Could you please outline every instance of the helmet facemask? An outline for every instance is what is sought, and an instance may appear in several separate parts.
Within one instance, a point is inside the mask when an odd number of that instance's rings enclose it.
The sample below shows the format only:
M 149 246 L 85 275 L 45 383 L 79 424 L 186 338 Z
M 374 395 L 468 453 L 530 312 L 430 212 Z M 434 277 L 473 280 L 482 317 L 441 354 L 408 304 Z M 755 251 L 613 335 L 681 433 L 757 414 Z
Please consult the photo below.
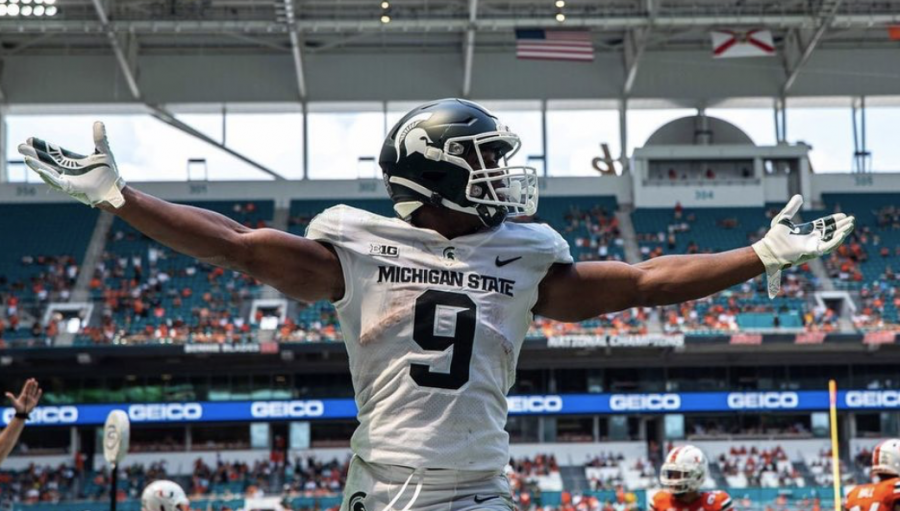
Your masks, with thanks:
M 469 172 L 468 182 L 466 188 L 466 199 L 473 204 L 484 205 L 504 212 L 507 218 L 531 216 L 536 213 L 538 201 L 538 177 L 535 167 L 516 165 L 509 165 L 508 161 L 519 151 L 521 144 L 519 137 L 510 131 L 504 129 L 470 136 L 456 137 L 447 140 L 439 159 L 463 168 Z M 499 166 L 490 169 L 486 163 L 485 151 L 489 149 L 495 151 L 499 157 Z M 471 153 L 477 160 L 477 168 L 470 163 L 471 158 L 466 158 Z
M 660 481 L 663 486 L 675 494 L 682 494 L 698 490 L 704 481 L 697 476 L 702 476 L 699 470 L 686 470 L 682 467 L 672 466 L 665 464 L 660 473 Z

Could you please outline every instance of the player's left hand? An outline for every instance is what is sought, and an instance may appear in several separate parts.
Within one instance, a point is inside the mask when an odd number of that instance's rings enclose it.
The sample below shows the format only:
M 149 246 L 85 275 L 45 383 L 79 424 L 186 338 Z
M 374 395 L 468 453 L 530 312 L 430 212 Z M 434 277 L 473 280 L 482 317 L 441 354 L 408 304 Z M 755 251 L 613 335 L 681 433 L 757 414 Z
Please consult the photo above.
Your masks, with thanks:
M 854 229 L 855 218 L 841 213 L 831 215 L 801 224 L 795 224 L 790 220 L 799 210 L 803 203 L 801 195 L 795 195 L 781 212 L 773 218 L 767 235 L 752 246 L 765 266 L 768 282 L 768 292 L 770 299 L 775 297 L 781 289 L 781 270 L 812 260 L 829 253 L 839 246 Z
M 37 381 L 33 378 L 26 381 L 18 397 L 10 392 L 5 393 L 6 397 L 11 401 L 12 406 L 17 413 L 23 413 L 28 414 L 36 407 L 42 395 L 42 390 L 39 386 Z

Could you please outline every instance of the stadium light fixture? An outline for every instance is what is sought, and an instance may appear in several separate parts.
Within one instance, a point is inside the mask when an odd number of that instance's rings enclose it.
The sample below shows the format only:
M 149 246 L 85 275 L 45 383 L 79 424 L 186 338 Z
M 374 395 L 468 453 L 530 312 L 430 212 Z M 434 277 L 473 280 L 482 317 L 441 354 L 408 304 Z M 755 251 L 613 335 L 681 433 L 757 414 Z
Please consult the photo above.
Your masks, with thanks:
M 387 1 L 382 1 L 381 4 L 381 8 L 385 10 L 390 8 L 390 3 Z
M 565 0 L 558 0 L 555 2 L 555 6 L 560 9 L 564 8 L 565 6 Z
M 385 14 L 383 14 L 380 19 L 383 24 L 385 24 L 390 23 L 391 19 L 389 15 Z
M 33 8 L 33 14 L 36 16 L 43 16 L 45 13 L 45 7 L 42 5 L 38 5 Z
M 58 13 L 58 8 L 52 5 L 47 7 L 46 8 L 45 12 L 46 16 L 54 16 Z
M 21 14 L 26 17 L 31 16 L 32 12 L 32 8 L 30 5 L 26 5 L 21 8 Z
M 556 14 L 556 21 L 561 23 L 565 21 L 566 17 L 565 14 L 560 12 Z
M 0 17 L 3 17 L 7 16 L 8 12 L 8 6 L 5 4 L 0 4 Z
M 17 4 L 13 4 L 8 7 L 8 15 L 13 16 L 17 16 L 19 13 L 19 7 Z

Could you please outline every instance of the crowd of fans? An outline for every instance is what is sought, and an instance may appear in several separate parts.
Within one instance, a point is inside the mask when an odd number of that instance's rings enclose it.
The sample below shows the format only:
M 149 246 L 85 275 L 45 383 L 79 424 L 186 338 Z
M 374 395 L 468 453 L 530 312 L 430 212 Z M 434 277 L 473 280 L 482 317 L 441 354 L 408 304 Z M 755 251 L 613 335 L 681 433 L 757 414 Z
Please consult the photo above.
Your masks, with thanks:
M 621 260 L 624 243 L 622 238 L 618 220 L 613 212 L 608 211 L 605 207 L 598 205 L 586 210 L 573 206 L 569 210 L 564 216 L 560 231 L 565 236 L 574 238 L 572 245 L 573 253 L 577 260 L 585 261 L 590 260 Z
M 256 342 L 259 317 L 248 317 L 249 302 L 259 294 L 260 284 L 246 275 L 200 263 L 158 245 L 124 224 L 115 223 L 104 254 L 93 272 L 89 287 L 101 310 L 78 335 L 77 342 L 97 344 L 182 343 L 245 343 Z M 785 314 L 799 314 L 799 322 L 807 332 L 833 332 L 839 330 L 840 313 L 823 305 L 805 305 L 819 284 L 807 265 L 785 271 L 781 295 L 795 302 L 765 300 L 765 280 L 758 278 L 706 299 L 659 309 L 659 319 L 666 333 L 700 332 L 731 333 L 742 329 L 741 315 L 751 314 L 750 322 L 769 314 L 772 329 L 796 325 L 783 325 Z M 863 330 L 899 328 L 900 281 L 889 261 L 875 281 L 863 271 L 870 258 L 887 259 L 900 257 L 900 247 L 885 241 L 895 239 L 887 234 L 900 226 L 900 207 L 888 206 L 875 211 L 873 225 L 860 224 L 850 240 L 825 259 L 826 272 L 836 281 L 854 283 L 859 292 L 859 306 L 851 318 L 855 328 Z M 23 274 L 32 277 L 8 281 L 0 275 L 0 349 L 14 345 L 50 345 L 65 325 L 55 320 L 42 327 L 40 308 L 23 320 L 23 310 L 31 303 L 44 305 L 52 300 L 68 300 L 78 275 L 78 262 L 71 256 L 29 256 L 22 259 Z M 573 255 L 580 260 L 621 260 L 624 244 L 617 216 L 605 205 L 589 207 L 571 206 L 554 226 L 571 241 Z M 578 324 L 563 324 L 537 317 L 529 330 L 529 339 L 571 335 L 645 335 L 656 315 L 646 307 L 604 316 Z M 645 260 L 675 251 L 701 253 L 714 250 L 695 241 L 697 223 L 713 222 L 676 204 L 663 231 L 636 233 L 640 251 Z M 343 340 L 333 307 L 322 303 L 309 306 L 293 305 L 287 319 L 278 323 L 271 338 L 279 342 L 311 342 Z M 716 230 L 745 232 L 749 244 L 765 234 L 765 221 L 752 231 L 738 214 L 714 219 Z M 251 227 L 265 226 L 267 221 L 256 218 L 256 204 L 236 202 L 227 209 L 230 216 Z M 298 214 L 288 218 L 293 231 L 308 224 L 312 215 Z M 774 207 L 765 213 L 770 217 L 778 213 Z
M 785 488 L 790 487 L 802 487 L 806 485 L 804 478 L 791 462 L 782 447 L 778 446 L 771 449 L 758 449 L 755 445 L 749 448 L 745 446 L 731 447 L 729 452 L 720 455 L 717 462 L 730 487 L 738 488 L 755 487 Z
M 831 449 L 821 449 L 816 456 L 810 456 L 806 458 L 806 464 L 812 475 L 816 484 L 820 486 L 829 486 L 833 484 L 832 455 Z M 848 467 L 844 460 L 840 460 L 840 473 L 843 484 L 856 484 L 856 478 L 853 471 L 848 470 Z
M 21 471 L 0 471 L 0 494 L 15 501 L 29 504 L 40 503 L 57 503 L 69 496 L 75 483 L 77 474 L 73 467 L 64 465 L 53 467 L 41 466 L 33 464 Z

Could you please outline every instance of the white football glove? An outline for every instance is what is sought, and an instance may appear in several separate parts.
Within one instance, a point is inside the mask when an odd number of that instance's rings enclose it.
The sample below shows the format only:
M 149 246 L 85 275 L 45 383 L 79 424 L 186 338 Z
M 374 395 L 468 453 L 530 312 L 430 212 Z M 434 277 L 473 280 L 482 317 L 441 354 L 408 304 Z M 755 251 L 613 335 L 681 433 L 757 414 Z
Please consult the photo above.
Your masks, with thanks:
M 795 225 L 791 220 L 803 204 L 801 195 L 795 195 L 781 212 L 772 219 L 770 229 L 764 238 L 751 246 L 765 265 L 768 282 L 768 293 L 770 300 L 777 295 L 781 287 L 781 270 L 801 264 L 829 253 L 841 244 L 854 229 L 855 217 L 839 213 L 817 219 L 811 222 Z
M 71 196 L 82 203 L 95 207 L 99 204 L 106 203 L 116 208 L 121 207 L 125 202 L 120 190 L 125 186 L 125 182 L 120 176 L 107 140 L 105 126 L 99 121 L 93 124 L 93 134 L 95 150 L 92 154 L 86 156 L 71 152 L 56 145 L 36 138 L 29 138 L 26 143 L 18 145 L 18 150 L 24 157 L 25 164 L 37 173 L 50 186 Z

